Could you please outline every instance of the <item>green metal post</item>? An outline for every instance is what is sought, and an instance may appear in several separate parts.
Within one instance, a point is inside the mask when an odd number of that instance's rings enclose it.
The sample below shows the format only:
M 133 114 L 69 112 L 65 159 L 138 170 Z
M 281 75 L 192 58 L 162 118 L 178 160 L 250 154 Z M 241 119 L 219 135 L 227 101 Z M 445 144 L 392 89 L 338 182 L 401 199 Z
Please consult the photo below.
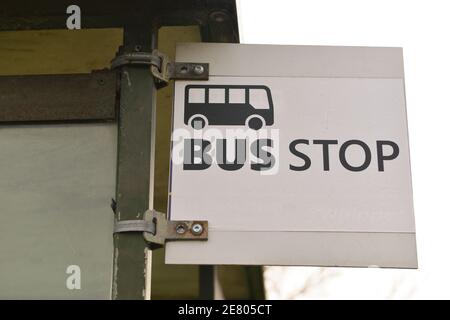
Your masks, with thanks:
M 118 118 L 118 147 L 116 193 L 116 220 L 139 220 L 144 218 L 144 213 L 149 207 L 151 172 L 152 136 L 152 124 L 155 107 L 156 89 L 153 77 L 148 66 L 125 65 L 121 68 L 119 117 Z M 122 233 L 114 235 L 114 255 L 112 293 L 112 299 L 144 299 L 146 288 L 146 273 L 152 271 L 146 269 L 146 244 L 141 232 L 134 233 Z M 122 52 L 137 51 L 145 51 L 149 52 L 156 47 L 157 39 L 157 28 L 147 24 L 137 24 L 124 27 L 124 44 L 121 48 Z

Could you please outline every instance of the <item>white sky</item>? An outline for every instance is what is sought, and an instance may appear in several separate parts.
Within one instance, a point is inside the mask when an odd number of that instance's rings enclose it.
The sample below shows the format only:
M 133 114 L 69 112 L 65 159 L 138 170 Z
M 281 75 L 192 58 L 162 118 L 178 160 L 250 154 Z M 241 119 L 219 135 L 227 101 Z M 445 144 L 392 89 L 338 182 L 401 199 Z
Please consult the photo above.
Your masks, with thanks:
M 251 0 L 238 0 L 241 43 L 319 45 L 399 46 L 404 48 L 406 88 L 416 223 L 419 270 L 394 270 L 331 268 L 325 269 L 300 267 L 296 268 L 271 267 L 266 271 L 268 298 L 316 298 L 320 299 L 369 298 L 450 298 L 450 273 L 446 270 L 450 263 L 450 189 L 447 184 L 450 179 L 450 37 L 450 1 L 445 0 Z M 304 289 L 307 278 L 312 285 Z

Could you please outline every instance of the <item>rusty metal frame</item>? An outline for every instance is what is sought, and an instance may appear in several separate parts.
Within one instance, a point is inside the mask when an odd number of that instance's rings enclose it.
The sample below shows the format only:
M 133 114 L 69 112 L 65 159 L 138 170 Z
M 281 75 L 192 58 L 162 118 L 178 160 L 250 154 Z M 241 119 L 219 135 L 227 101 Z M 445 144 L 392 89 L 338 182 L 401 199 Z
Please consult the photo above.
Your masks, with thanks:
M 15 124 L 25 122 L 73 122 L 96 121 L 112 121 L 116 120 L 117 84 L 117 77 L 116 72 L 107 70 L 88 74 L 42 75 L 20 76 L 0 76 L 0 123 L 8 123 Z

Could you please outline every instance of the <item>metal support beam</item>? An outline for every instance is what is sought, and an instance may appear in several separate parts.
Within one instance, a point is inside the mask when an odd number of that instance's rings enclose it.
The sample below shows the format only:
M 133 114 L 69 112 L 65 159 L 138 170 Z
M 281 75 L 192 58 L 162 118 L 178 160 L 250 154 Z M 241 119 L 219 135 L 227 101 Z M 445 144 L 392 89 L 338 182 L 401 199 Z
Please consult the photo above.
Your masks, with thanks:
M 215 291 L 215 267 L 210 265 L 200 265 L 199 268 L 199 299 L 204 300 L 213 300 L 215 297 L 214 293 Z
M 85 74 L 47 75 L 7 76 L 0 76 L 0 123 L 37 122 L 52 122 L 57 121 L 72 122 L 95 121 L 113 121 L 116 117 L 116 72 L 106 70 Z
M 126 65 L 121 67 L 120 102 L 118 124 L 118 150 L 116 200 L 116 217 L 118 221 L 123 220 L 144 219 L 144 214 L 149 207 L 151 173 L 152 129 L 155 106 L 156 89 L 154 79 L 148 66 L 138 65 Z M 112 299 L 144 299 L 145 295 L 146 272 L 152 272 L 146 269 L 146 245 L 141 231 L 134 233 L 115 233 L 114 238 L 114 254 Z M 133 26 L 127 26 L 124 30 L 124 45 L 120 48 L 120 53 L 127 52 L 131 50 L 151 50 L 156 47 L 157 39 L 157 30 L 152 25 L 144 24 Z
M 242 266 L 245 270 L 247 277 L 249 292 L 249 298 L 257 300 L 264 300 L 266 299 L 264 283 L 263 266 Z

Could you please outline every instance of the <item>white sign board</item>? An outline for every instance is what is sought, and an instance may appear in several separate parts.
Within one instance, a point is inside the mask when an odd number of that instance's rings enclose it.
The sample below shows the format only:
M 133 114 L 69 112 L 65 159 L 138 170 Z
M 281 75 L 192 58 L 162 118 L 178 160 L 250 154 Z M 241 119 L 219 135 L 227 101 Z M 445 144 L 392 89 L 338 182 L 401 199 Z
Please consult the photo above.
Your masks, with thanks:
M 177 48 L 177 62 L 210 62 L 210 79 L 206 81 L 177 81 L 175 86 L 169 214 L 171 220 L 209 220 L 209 239 L 205 242 L 172 242 L 167 244 L 166 262 L 176 264 L 314 265 L 323 266 L 368 266 L 416 268 L 417 263 L 402 55 L 402 48 L 243 45 L 237 44 L 180 44 Z

